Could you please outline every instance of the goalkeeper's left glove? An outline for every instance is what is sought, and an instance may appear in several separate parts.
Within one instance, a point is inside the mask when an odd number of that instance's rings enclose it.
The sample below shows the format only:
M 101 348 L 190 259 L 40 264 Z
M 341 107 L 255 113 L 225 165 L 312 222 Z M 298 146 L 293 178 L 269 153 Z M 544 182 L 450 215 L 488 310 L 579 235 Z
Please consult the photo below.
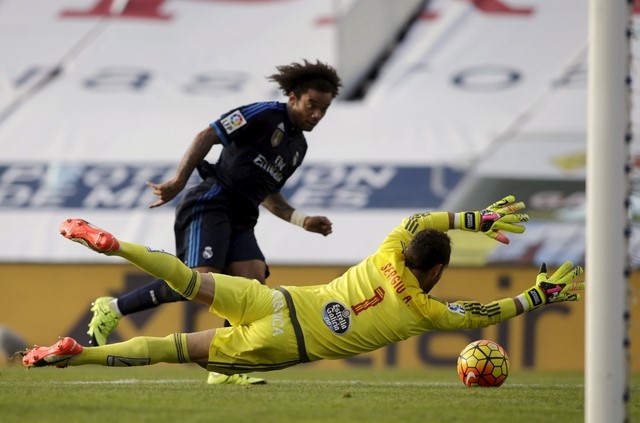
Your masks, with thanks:
M 509 244 L 509 239 L 500 231 L 506 231 L 514 233 L 523 233 L 526 227 L 515 224 L 516 223 L 529 221 L 529 216 L 526 214 L 514 213 L 525 208 L 525 204 L 521 202 L 516 203 L 514 195 L 510 195 L 479 211 L 472 211 L 455 213 L 454 228 L 469 231 L 482 232 L 489 237 L 505 244 Z
M 573 263 L 567 261 L 549 277 L 547 273 L 546 263 L 542 264 L 534 286 L 530 288 L 517 297 L 522 304 L 525 311 L 532 310 L 545 304 L 568 301 L 576 301 L 580 299 L 580 295 L 576 291 L 583 290 L 585 285 L 584 281 L 578 282 L 573 280 L 583 273 L 583 268 L 579 266 L 573 266 Z

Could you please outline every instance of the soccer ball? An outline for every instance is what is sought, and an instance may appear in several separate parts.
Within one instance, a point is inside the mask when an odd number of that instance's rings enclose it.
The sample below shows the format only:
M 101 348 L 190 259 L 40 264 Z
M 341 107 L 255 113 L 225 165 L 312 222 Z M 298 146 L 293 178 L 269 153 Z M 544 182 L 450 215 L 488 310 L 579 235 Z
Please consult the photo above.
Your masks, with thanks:
M 480 386 L 481 387 L 498 387 L 502 385 L 506 379 L 509 373 L 509 359 L 507 354 L 503 348 L 495 342 L 488 340 L 478 340 L 466 345 L 457 358 L 457 369 L 460 380 L 468 387 Z

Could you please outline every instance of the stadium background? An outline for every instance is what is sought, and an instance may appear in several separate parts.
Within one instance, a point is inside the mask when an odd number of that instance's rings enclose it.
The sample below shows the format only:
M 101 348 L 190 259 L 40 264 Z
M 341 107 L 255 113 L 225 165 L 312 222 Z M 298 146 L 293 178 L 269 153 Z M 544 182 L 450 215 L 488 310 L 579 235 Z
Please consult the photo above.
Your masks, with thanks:
M 553 266 L 567 259 L 583 264 L 585 247 L 584 202 L 585 194 L 587 9 L 582 1 L 526 0 L 392 1 L 266 0 L 260 1 L 164 0 L 4 0 L 0 7 L 0 70 L 0 323 L 22 335 L 30 343 L 48 343 L 60 335 L 82 336 L 89 318 L 88 304 L 98 296 L 119 294 L 148 279 L 117 259 L 96 256 L 57 235 L 58 222 L 67 217 L 84 217 L 124 238 L 173 252 L 173 206 L 147 210 L 151 197 L 143 182 L 169 176 L 193 135 L 232 106 L 265 99 L 282 100 L 282 96 L 265 79 L 276 65 L 316 58 L 336 65 L 347 83 L 343 96 L 333 104 L 323 123 L 308 136 L 310 150 L 304 165 L 286 186 L 285 194 L 301 211 L 328 215 L 334 222 L 334 234 L 324 239 L 262 213 L 256 234 L 274 272 L 268 284 L 315 284 L 327 281 L 374 250 L 387 232 L 414 211 L 478 209 L 511 192 L 526 202 L 533 218 L 526 233 L 505 247 L 473 234 L 456 234 L 453 265 L 437 294 L 449 299 L 490 299 L 513 295 L 530 286 L 542 260 Z M 576 370 L 584 366 L 584 304 L 559 305 L 486 331 L 426 335 L 360 358 L 320 365 L 398 367 L 446 365 L 471 338 L 490 337 L 504 344 L 516 367 Z M 123 320 L 113 339 L 143 334 L 159 335 L 208 327 L 217 322 L 202 309 L 180 303 Z M 638 287 L 639 242 L 637 223 L 640 208 L 635 191 L 632 200 L 631 354 L 633 371 L 640 371 Z M 640 170 L 637 142 L 631 144 L 634 183 Z M 636 63 L 637 45 L 634 41 L 632 61 Z

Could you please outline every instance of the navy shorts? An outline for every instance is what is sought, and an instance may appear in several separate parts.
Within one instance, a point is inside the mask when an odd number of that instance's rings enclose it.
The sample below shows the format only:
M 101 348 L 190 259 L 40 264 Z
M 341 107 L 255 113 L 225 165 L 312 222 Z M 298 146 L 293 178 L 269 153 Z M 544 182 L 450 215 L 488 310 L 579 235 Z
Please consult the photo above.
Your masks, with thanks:
M 174 227 L 176 243 L 176 254 L 188 267 L 212 267 L 223 272 L 227 264 L 238 261 L 253 260 L 260 260 L 264 262 L 265 258 L 258 245 L 254 232 L 259 212 L 258 207 L 246 202 L 236 200 L 217 184 L 205 181 L 188 191 L 176 209 L 176 217 Z

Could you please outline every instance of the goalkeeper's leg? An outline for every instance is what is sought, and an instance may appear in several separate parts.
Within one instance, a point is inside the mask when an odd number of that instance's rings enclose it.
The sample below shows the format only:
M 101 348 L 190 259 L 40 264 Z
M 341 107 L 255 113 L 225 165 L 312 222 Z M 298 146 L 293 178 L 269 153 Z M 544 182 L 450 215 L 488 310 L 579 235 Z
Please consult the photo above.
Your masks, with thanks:
M 208 350 L 216 330 L 212 329 L 205 331 L 187 334 L 181 333 L 173 334 L 163 338 L 153 337 L 136 337 L 124 342 L 96 347 L 82 347 L 71 338 L 65 338 L 50 347 L 35 347 L 25 352 L 22 360 L 24 365 L 30 367 L 53 366 L 62 367 L 92 364 L 115 367 L 124 367 L 150 365 L 160 363 L 196 363 L 206 368 L 208 357 Z
M 66 238 L 84 245 L 97 252 L 122 257 L 151 275 L 163 280 L 174 290 L 186 298 L 211 305 L 213 301 L 213 277 L 208 273 L 201 274 L 189 268 L 175 256 L 160 250 L 152 250 L 142 245 L 117 240 L 113 235 L 102 229 L 96 227 L 81 219 L 66 219 L 60 226 L 60 233 Z

